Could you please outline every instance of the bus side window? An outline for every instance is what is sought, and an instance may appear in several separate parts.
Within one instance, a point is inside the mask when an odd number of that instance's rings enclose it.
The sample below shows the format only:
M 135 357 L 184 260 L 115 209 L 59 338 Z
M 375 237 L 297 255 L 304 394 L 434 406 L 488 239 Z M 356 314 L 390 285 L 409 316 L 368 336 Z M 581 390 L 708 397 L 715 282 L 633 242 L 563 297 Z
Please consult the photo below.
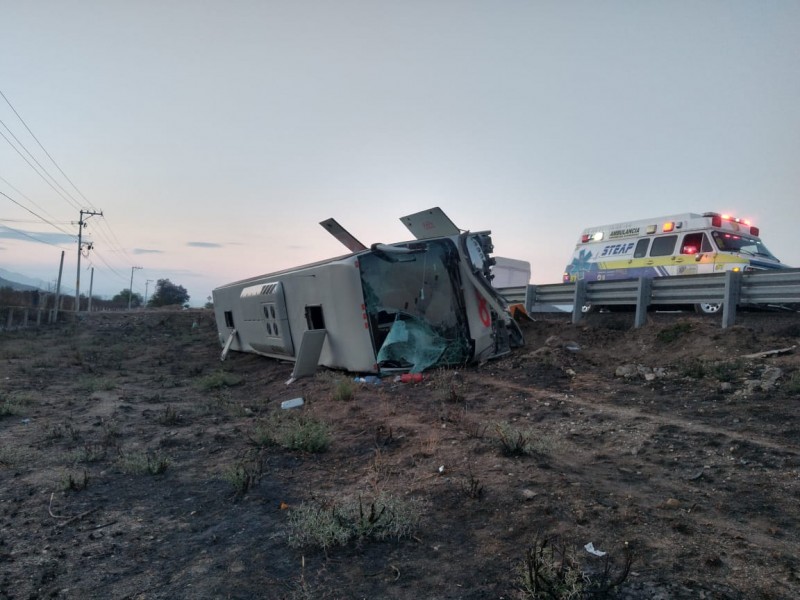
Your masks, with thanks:
M 638 241 L 635 248 L 634 254 L 634 258 L 641 258 L 646 256 L 647 250 L 649 243 L 649 239 L 645 238 Z
M 697 254 L 701 251 L 701 246 L 705 235 L 701 232 L 699 233 L 692 233 L 684 236 L 681 249 L 681 254 L 688 254 L 692 255 Z
M 650 254 L 651 257 L 660 256 L 667 256 L 672 254 L 677 240 L 678 235 L 671 235 L 657 238 L 654 239 L 651 247 Z
M 710 241 L 709 240 L 707 235 L 703 234 L 702 239 L 702 245 L 701 250 L 703 253 L 712 252 L 713 248 Z

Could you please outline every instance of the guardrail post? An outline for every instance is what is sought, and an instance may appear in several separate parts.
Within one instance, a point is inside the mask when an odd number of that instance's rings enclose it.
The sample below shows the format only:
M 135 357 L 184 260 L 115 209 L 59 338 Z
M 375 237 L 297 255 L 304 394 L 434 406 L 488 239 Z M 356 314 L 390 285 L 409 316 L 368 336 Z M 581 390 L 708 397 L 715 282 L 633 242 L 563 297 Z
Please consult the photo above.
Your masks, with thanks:
M 586 301 L 586 280 L 576 280 L 572 318 L 572 323 L 575 324 L 579 323 L 583 316 L 582 308 Z
M 640 328 L 646 323 L 647 311 L 651 298 L 652 282 L 651 278 L 640 277 L 638 281 L 636 307 L 635 319 L 634 324 L 634 328 Z
M 530 315 L 533 311 L 533 307 L 536 303 L 536 285 L 528 284 L 526 292 L 525 308 L 526 312 Z
M 13 308 L 9 308 L 7 324 L 7 330 L 11 330 L 13 323 L 13 318 L 14 310 Z
M 741 279 L 742 273 L 739 271 L 725 271 L 725 283 L 723 301 L 722 328 L 724 329 L 734 325 L 737 305 L 739 300 L 741 287 Z

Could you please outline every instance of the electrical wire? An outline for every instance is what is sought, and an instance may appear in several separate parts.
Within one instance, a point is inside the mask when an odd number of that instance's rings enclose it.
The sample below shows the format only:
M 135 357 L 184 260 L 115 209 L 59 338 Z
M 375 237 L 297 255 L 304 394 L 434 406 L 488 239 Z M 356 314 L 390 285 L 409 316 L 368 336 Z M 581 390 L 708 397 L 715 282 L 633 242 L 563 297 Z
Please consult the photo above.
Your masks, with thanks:
M 0 89 L 0 95 L 5 101 L 26 129 L 33 139 L 34 139 L 45 154 L 56 167 L 62 175 L 72 186 L 90 207 L 94 210 L 89 201 L 66 174 L 51 155 L 47 151 L 36 136 L 28 126 L 28 125 Z

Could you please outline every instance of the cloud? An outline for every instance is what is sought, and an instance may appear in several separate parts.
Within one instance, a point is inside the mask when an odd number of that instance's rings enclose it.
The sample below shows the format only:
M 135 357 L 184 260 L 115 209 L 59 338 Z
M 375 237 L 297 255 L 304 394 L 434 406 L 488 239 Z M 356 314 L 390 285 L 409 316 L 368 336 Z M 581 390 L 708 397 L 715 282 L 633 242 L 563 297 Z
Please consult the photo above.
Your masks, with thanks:
M 161 254 L 164 252 L 160 250 L 150 249 L 135 248 L 132 250 L 133 254 L 134 254 L 140 255 L 138 254 Z
M 191 247 L 206 248 L 220 248 L 224 246 L 222 244 L 206 242 L 188 242 L 187 245 Z
M 0 238 L 13 239 L 27 241 L 35 241 L 53 244 L 70 243 L 76 242 L 76 237 L 71 235 L 60 233 L 25 231 L 2 227 L 0 230 Z

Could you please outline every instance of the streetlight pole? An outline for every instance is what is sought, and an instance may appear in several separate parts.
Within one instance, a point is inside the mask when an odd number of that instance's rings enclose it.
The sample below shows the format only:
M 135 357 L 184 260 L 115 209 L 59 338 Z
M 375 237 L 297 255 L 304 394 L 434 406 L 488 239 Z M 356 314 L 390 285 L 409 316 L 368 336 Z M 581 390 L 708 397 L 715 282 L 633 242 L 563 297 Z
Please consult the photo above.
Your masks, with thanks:
M 128 310 L 132 309 L 131 308 L 132 298 L 133 292 L 132 287 L 134 270 L 141 269 L 143 268 L 139 266 L 132 266 L 131 271 L 131 275 L 129 291 L 129 295 Z

